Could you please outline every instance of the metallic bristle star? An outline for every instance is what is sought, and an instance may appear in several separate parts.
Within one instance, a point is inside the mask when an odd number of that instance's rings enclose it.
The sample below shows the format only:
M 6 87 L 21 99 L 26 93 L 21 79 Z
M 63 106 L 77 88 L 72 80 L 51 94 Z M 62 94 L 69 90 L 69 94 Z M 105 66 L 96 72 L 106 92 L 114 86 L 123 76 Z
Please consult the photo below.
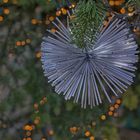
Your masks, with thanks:
M 80 102 L 82 107 L 85 108 L 89 105 L 92 107 L 101 104 L 104 97 L 103 94 L 105 95 L 109 102 L 111 102 L 111 96 L 113 95 L 117 96 L 125 91 L 132 83 L 135 76 L 134 71 L 135 73 L 136 68 L 135 64 L 138 60 L 137 49 L 138 47 L 130 30 L 127 26 L 127 23 L 121 19 L 114 17 L 106 28 L 100 32 L 97 36 L 96 42 L 93 45 L 92 43 L 90 48 L 80 48 L 75 44 L 72 43 L 71 32 L 70 28 L 66 26 L 56 17 L 56 22 L 53 23 L 57 29 L 55 33 L 50 31 L 50 35 L 44 38 L 42 44 L 42 56 L 41 60 L 43 65 L 44 73 L 48 78 L 53 87 L 55 87 L 55 92 L 59 94 L 64 94 L 66 101 L 73 97 L 75 103 Z

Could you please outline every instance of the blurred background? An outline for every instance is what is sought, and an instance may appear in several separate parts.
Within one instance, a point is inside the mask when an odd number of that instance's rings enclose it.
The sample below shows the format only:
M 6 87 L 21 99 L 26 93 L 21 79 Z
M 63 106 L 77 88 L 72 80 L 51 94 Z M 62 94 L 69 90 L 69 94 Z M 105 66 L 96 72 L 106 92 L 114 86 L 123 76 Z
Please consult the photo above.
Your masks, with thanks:
M 65 101 L 63 97 L 57 95 L 47 82 L 47 79 L 44 77 L 40 59 L 41 55 L 40 48 L 41 41 L 47 29 L 56 30 L 52 27 L 51 23 L 56 17 L 61 15 L 61 19 L 66 19 L 67 9 L 71 9 L 75 7 L 78 1 L 79 0 L 72 0 L 70 1 L 64 0 L 0 0 L 0 140 L 74 140 L 140 140 L 140 107 L 139 109 L 140 101 L 140 65 L 138 64 L 138 69 L 136 72 L 136 78 L 134 79 L 134 83 L 122 97 L 117 99 L 114 96 L 112 105 L 108 103 L 92 109 L 81 109 L 80 104 L 75 104 L 71 101 Z M 137 42 L 140 46 L 140 29 L 138 25 L 137 27 L 133 29 Z M 108 2 L 112 6 L 120 2 L 121 15 L 124 11 L 124 10 L 121 4 L 121 0 L 116 2 L 112 0 Z M 131 6 L 127 14 L 132 14 L 134 9 Z M 135 22 L 132 19 L 131 22 Z

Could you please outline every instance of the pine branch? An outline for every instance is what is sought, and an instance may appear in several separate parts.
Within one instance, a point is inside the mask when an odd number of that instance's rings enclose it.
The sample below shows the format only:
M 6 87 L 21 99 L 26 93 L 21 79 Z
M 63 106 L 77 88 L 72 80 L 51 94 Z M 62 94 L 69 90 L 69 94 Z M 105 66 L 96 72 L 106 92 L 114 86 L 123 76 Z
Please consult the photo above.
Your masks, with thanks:
M 89 0 L 83 0 L 85 1 L 80 1 L 77 6 L 75 13 L 75 17 L 71 22 L 74 26 L 71 27 L 72 31 L 73 41 L 81 48 L 90 47 L 90 44 L 95 42 L 94 41 L 96 40 L 96 36 L 95 34 L 102 22 L 106 11 L 105 8 L 105 6 L 101 0 L 97 1 Z
M 140 0 L 128 0 L 127 4 L 133 4 L 139 7 L 140 7 Z

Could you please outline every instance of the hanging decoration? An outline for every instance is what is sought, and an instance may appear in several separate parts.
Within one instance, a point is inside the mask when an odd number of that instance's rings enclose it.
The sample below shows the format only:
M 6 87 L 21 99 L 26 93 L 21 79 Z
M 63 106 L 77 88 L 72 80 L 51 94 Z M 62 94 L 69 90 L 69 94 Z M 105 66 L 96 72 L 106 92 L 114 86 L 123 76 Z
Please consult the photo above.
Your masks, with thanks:
M 111 95 L 119 96 L 117 95 L 126 91 L 127 87 L 131 85 L 135 76 L 134 72 L 136 69 L 135 63 L 138 61 L 138 57 L 136 54 L 138 53 L 137 48 L 138 47 L 134 39 L 133 35 L 128 28 L 126 22 L 114 16 L 107 27 L 98 34 L 96 34 L 96 40 L 95 44 L 91 44 L 91 47 L 86 47 L 82 49 L 76 45 L 72 43 L 71 30 L 69 26 L 69 21 L 66 27 L 57 17 L 56 22 L 52 22 L 56 28 L 55 32 L 49 31 L 50 35 L 46 37 L 44 37 L 42 45 L 42 60 L 45 77 L 46 75 L 54 88 L 55 86 L 55 92 L 59 94 L 64 94 L 66 101 L 73 97 L 75 103 L 81 102 L 81 107 L 86 108 L 89 104 L 91 107 L 101 104 L 103 99 L 104 94 L 110 103 L 111 101 Z
M 101 32 L 98 31 L 95 35 L 96 42 L 92 43 L 81 50 L 77 44 L 72 43 L 72 32 L 68 22 L 66 27 L 57 17 L 56 22 L 52 22 L 56 29 L 51 29 L 49 32 L 54 36 L 45 37 L 42 46 L 42 56 L 43 68 L 47 77 L 48 75 L 49 82 L 52 82 L 52 86 L 55 86 L 55 91 L 59 94 L 63 93 L 67 101 L 73 96 L 75 102 L 81 102 L 82 107 L 86 108 L 87 104 L 91 106 L 99 105 L 102 101 L 101 88 L 110 103 L 111 101 L 110 95 L 107 93 L 110 89 L 114 95 L 118 96 L 118 93 L 123 93 L 127 88 L 133 81 L 134 74 L 132 73 L 137 69 L 134 65 L 137 61 L 137 57 L 136 52 L 137 46 L 130 31 L 127 27 L 126 22 L 115 16 L 105 27 Z M 70 12 L 68 11 L 69 18 L 71 18 Z M 57 50 L 54 52 L 52 51 Z

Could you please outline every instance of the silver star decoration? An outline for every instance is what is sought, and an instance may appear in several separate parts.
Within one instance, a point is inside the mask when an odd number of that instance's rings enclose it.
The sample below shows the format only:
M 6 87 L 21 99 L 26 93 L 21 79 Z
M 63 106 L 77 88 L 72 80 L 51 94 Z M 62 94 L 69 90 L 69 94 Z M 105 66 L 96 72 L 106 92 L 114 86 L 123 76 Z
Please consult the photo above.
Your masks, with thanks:
M 76 103 L 81 102 L 81 107 L 86 108 L 88 104 L 91 108 L 102 103 L 104 96 L 104 94 L 110 103 L 111 101 L 111 96 L 117 96 L 125 91 L 132 83 L 135 76 L 134 71 L 135 73 L 136 68 L 135 64 L 138 60 L 137 49 L 138 47 L 136 43 L 132 34 L 127 26 L 127 23 L 121 19 L 114 17 L 106 29 L 96 34 L 97 38 L 95 43 L 89 48 L 82 49 L 72 43 L 71 32 L 70 28 L 65 26 L 57 17 L 56 22 L 52 22 L 58 30 L 54 33 L 48 31 L 52 34 L 43 38 L 42 47 L 42 57 L 41 59 L 43 66 L 45 76 L 47 76 L 49 81 L 54 88 L 55 86 L 55 92 L 59 94 L 63 94 L 66 100 L 73 98 Z

